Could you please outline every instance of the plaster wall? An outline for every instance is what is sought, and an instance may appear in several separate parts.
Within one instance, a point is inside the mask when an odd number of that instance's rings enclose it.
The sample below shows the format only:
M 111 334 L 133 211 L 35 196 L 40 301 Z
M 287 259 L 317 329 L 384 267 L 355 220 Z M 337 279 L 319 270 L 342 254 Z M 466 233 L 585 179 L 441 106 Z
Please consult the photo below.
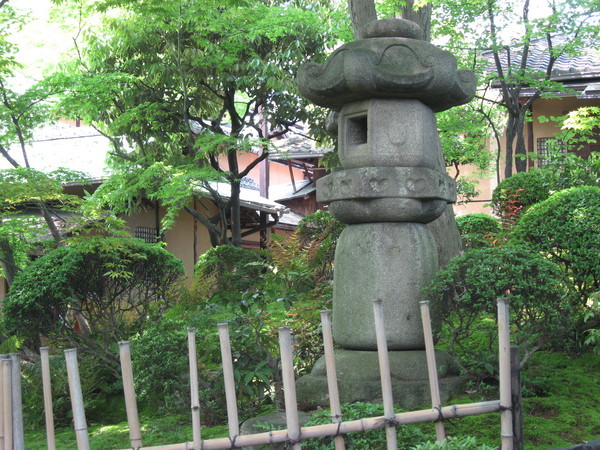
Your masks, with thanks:
M 575 97 L 564 97 L 556 99 L 539 99 L 534 102 L 532 109 L 532 121 L 530 125 L 525 127 L 525 141 L 529 152 L 538 153 L 538 139 L 555 137 L 560 131 L 555 122 L 551 121 L 544 123 L 540 122 L 540 117 L 562 116 L 578 108 L 586 106 L 600 106 L 600 99 L 592 99 L 582 100 Z M 479 195 L 474 201 L 464 205 L 454 205 L 454 210 L 456 215 L 479 212 L 493 214 L 490 206 L 484 206 L 490 202 L 492 193 L 497 184 L 497 176 L 495 172 L 491 173 L 489 177 L 477 177 L 473 167 L 460 166 L 461 175 L 478 180 Z M 494 155 L 497 150 L 492 139 L 488 146 Z M 501 160 L 500 169 L 501 178 L 503 178 L 505 162 Z M 528 159 L 528 168 L 536 167 L 536 161 Z M 506 140 L 504 134 L 501 139 L 501 144 L 504 149 Z
M 468 203 L 460 204 L 461 198 L 458 198 L 458 203 L 453 205 L 453 209 L 456 216 L 463 215 L 469 213 L 483 213 L 492 215 L 492 209 L 490 205 L 492 193 L 494 189 L 497 185 L 495 173 L 488 177 L 479 177 L 478 170 L 474 165 L 465 165 L 460 167 L 460 174 L 470 179 L 476 179 L 478 183 L 477 189 L 480 193 L 474 200 Z M 451 177 L 455 175 L 450 172 Z
M 269 166 L 269 170 L 270 184 L 271 186 L 291 183 L 289 167 L 285 164 L 279 163 L 274 161 L 270 161 Z M 258 157 L 254 154 L 247 152 L 242 154 L 238 155 L 238 160 L 241 167 L 245 167 Z M 258 184 L 260 179 L 260 169 L 258 165 L 250 171 L 249 176 L 251 178 Z M 303 171 L 296 168 L 292 168 L 294 180 L 304 180 L 305 176 Z
M 186 275 L 192 275 L 194 266 L 197 261 L 198 257 L 211 247 L 208 232 L 206 228 L 193 220 L 192 216 L 183 210 L 178 216 L 173 227 L 164 234 L 164 240 L 166 244 L 166 249 L 182 260 L 184 265 Z M 143 227 L 156 229 L 157 223 L 157 219 L 156 210 L 149 208 L 146 212 L 135 214 L 126 218 L 127 225 L 133 236 L 136 227 Z M 158 212 L 158 219 L 164 218 L 164 211 L 161 207 Z M 215 211 L 217 210 L 211 203 L 210 207 Z
M 539 116 L 562 116 L 578 108 L 588 106 L 600 106 L 600 99 L 595 99 L 581 100 L 574 97 L 565 97 L 558 99 L 540 99 L 534 102 L 532 114 L 533 114 L 533 131 L 534 143 L 537 138 L 546 137 L 554 137 L 560 131 L 556 126 L 556 122 L 539 123 Z

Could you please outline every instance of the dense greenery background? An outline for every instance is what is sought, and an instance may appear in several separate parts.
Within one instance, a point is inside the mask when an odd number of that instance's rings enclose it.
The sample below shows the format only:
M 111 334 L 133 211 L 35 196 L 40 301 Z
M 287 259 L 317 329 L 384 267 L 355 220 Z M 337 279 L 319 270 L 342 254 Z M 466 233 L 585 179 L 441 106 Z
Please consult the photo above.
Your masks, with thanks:
M 203 423 L 208 427 L 223 422 L 226 416 L 216 324 L 228 322 L 232 341 L 238 399 L 243 418 L 279 409 L 282 401 L 276 328 L 291 325 L 297 338 L 295 366 L 299 374 L 308 372 L 321 352 L 319 311 L 331 306 L 334 245 L 344 226 L 322 211 L 307 217 L 289 240 L 273 239 L 268 249 L 259 253 L 239 249 L 239 182 L 269 151 L 269 141 L 305 121 L 320 145 L 333 143 L 324 130 L 325 111 L 309 106 L 297 92 L 294 79 L 298 65 L 309 59 L 320 61 L 337 45 L 352 38 L 347 10 L 331 2 L 238 0 L 216 1 L 63 0 L 55 2 L 51 18 L 74 35 L 72 52 L 42 69 L 20 65 L 17 35 L 27 19 L 10 1 L 0 0 L 0 155 L 13 168 L 0 171 L 0 263 L 12 289 L 3 306 L 0 333 L 2 352 L 22 350 L 25 418 L 29 430 L 41 429 L 43 421 L 40 369 L 34 350 L 42 338 L 52 346 L 53 394 L 57 426 L 68 427 L 72 419 L 62 351 L 65 346 L 78 347 L 86 409 L 97 448 L 127 447 L 116 340 L 130 339 L 146 445 L 190 440 L 188 423 L 180 415 L 189 409 L 185 327 L 197 328 Z M 545 15 L 529 17 L 519 1 L 433 1 L 431 3 L 431 34 L 457 55 L 460 66 L 490 75 L 481 79 L 482 95 L 472 103 L 439 116 L 439 127 L 447 162 L 460 182 L 460 164 L 474 164 L 484 173 L 507 156 L 507 176 L 494 193 L 495 216 L 464 216 L 458 221 L 466 247 L 465 253 L 450 263 L 424 293 L 443 316 L 438 345 L 455 355 L 470 381 L 468 395 L 456 402 L 495 398 L 497 387 L 494 299 L 501 295 L 510 297 L 513 341 L 521 347 L 528 446 L 544 448 L 572 444 L 599 436 L 599 389 L 592 376 L 599 371 L 600 315 L 598 308 L 600 159 L 595 153 L 586 160 L 571 154 L 551 156 L 546 169 L 512 176 L 512 152 L 522 155 L 526 106 L 515 100 L 525 85 L 534 90 L 532 98 L 549 97 L 562 87 L 547 80 L 557 56 L 595 47 L 598 0 L 558 1 Z M 62 193 L 63 182 L 85 180 L 85 175 L 66 170 L 44 173 L 29 164 L 27 149 L 35 129 L 59 118 L 82 119 L 103 134 L 110 146 L 109 165 L 114 173 L 95 194 L 80 200 Z M 215 248 L 201 257 L 191 283 L 180 283 L 181 264 L 159 246 L 124 238 L 121 215 L 145 209 L 143 198 L 159 202 L 169 210 L 161 225 L 167 231 L 182 211 L 208 228 Z M 482 50 L 499 57 L 507 48 L 523 57 L 538 38 L 555 42 L 544 73 L 532 73 L 522 68 L 487 70 Z M 556 142 L 574 149 L 597 134 L 600 109 L 591 107 L 554 119 L 562 130 Z M 470 418 L 448 426 L 449 434 L 461 435 L 456 447 L 497 446 L 499 430 L 496 416 Z M 417 447 L 431 437 L 431 425 L 399 430 L 403 441 Z M 509 138 L 508 155 L 489 155 L 483 139 L 498 138 L 505 127 Z M 486 102 L 483 95 L 493 80 L 502 86 L 501 102 Z M 238 153 L 258 149 L 263 151 L 255 163 L 241 168 Z M 382 434 L 353 438 L 357 446 L 381 446 Z M 378 414 L 378 405 L 353 405 L 346 414 Z M 397 13 L 397 1 L 376 2 L 381 17 Z M 216 180 L 230 184 L 232 195 L 224 200 L 211 186 Z M 207 196 L 217 205 L 218 213 L 209 216 L 202 203 Z M 72 446 L 72 432 L 59 433 L 60 448 Z M 33 449 L 44 439 L 33 430 L 26 446 Z M 476 194 L 468 179 L 460 184 L 467 199 Z M 223 428 L 206 429 L 205 438 L 227 434 Z M 524 158 L 517 158 L 515 170 L 522 172 Z M 190 198 L 196 198 L 199 209 L 189 207 Z M 568 39 L 552 41 L 559 31 Z M 325 163 L 335 166 L 335 153 Z

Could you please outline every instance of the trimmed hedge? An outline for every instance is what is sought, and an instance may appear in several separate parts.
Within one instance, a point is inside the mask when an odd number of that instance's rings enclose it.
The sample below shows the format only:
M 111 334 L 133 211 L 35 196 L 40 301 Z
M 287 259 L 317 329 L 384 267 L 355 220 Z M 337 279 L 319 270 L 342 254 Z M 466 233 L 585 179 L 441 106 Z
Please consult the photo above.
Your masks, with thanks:
M 560 265 L 573 280 L 584 304 L 587 300 L 590 294 L 600 289 L 600 187 L 588 186 L 579 186 L 557 192 L 546 200 L 534 206 L 523 215 L 513 232 L 513 241 L 526 243 Z
M 492 196 L 492 204 L 494 212 L 501 217 L 505 217 L 511 214 L 515 214 L 519 216 L 530 206 L 546 199 L 550 196 L 550 188 L 546 180 L 546 176 L 542 170 L 533 170 L 529 172 L 523 172 L 517 173 L 501 181 L 494 190 Z
M 464 243 L 467 248 L 475 248 L 486 247 L 491 245 L 495 237 L 501 230 L 500 223 L 495 217 L 482 213 L 472 213 L 456 217 L 456 222 L 460 233 Z
M 507 296 L 510 300 L 511 324 L 514 342 L 520 346 L 522 358 L 527 359 L 530 354 L 540 348 L 561 340 L 572 331 L 573 324 L 571 320 L 572 291 L 559 266 L 524 246 L 509 246 L 472 249 L 452 260 L 444 269 L 439 271 L 426 292 L 432 304 L 432 315 L 442 319 L 442 338 L 448 343 L 450 352 L 460 358 L 464 366 L 473 375 L 481 377 L 495 375 L 493 367 L 496 358 L 497 332 L 496 322 L 497 298 Z

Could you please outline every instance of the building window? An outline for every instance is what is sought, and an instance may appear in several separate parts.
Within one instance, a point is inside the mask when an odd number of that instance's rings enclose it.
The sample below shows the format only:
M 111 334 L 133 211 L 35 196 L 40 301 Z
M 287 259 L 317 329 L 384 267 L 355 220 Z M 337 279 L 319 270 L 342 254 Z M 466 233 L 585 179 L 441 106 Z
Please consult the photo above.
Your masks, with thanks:
M 143 240 L 148 243 L 156 243 L 160 240 L 156 228 L 142 227 L 136 227 L 134 230 L 134 236 Z
M 545 167 L 548 164 L 550 155 L 553 153 L 567 153 L 567 148 L 565 144 L 561 141 L 555 138 L 548 137 L 544 138 L 537 138 L 537 152 L 539 159 L 537 160 L 537 164 L 539 168 Z

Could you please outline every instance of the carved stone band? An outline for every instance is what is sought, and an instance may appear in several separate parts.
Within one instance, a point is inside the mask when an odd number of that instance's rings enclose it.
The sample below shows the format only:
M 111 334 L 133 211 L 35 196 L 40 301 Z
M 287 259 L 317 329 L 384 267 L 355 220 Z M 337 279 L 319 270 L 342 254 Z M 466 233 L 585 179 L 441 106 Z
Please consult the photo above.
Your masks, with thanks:
M 343 200 L 358 200 L 388 198 L 402 198 L 422 200 L 442 200 L 448 203 L 454 203 L 456 199 L 456 186 L 454 180 L 448 175 L 429 168 L 417 167 L 362 167 L 334 172 L 317 181 L 317 201 L 324 203 Z

